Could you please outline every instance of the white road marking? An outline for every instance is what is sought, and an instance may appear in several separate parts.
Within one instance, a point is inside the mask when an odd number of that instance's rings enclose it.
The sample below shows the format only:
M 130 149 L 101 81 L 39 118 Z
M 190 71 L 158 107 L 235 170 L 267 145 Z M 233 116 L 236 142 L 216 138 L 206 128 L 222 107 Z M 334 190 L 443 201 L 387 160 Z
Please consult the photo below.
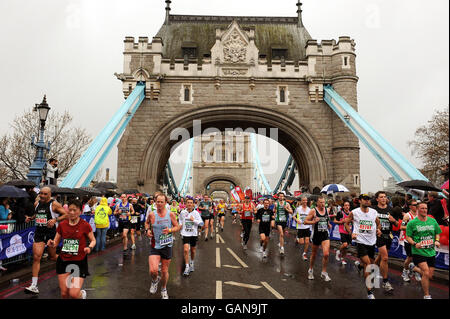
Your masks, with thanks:
M 216 266 L 217 268 L 221 268 L 221 263 L 220 252 L 220 248 L 216 248 Z
M 262 285 L 266 288 L 278 299 L 283 299 L 285 298 L 281 295 L 266 282 L 261 282 Z
M 221 235 L 217 234 L 216 237 L 216 243 L 219 243 L 219 241 L 223 244 L 225 244 L 225 242 L 223 238 L 222 239 Z
M 245 264 L 233 251 L 229 248 L 226 249 L 230 252 L 230 254 L 243 266 L 241 267 L 248 268 L 248 265 Z
M 224 284 L 233 285 L 233 286 L 237 286 L 245 288 L 256 289 L 262 288 L 262 286 L 251 285 L 249 284 L 240 283 L 232 281 L 226 281 L 228 282 L 224 282 Z
M 216 299 L 222 299 L 222 281 L 216 281 Z
M 239 266 L 225 265 L 222 266 L 225 267 L 237 269 L 241 269 L 243 267 Z

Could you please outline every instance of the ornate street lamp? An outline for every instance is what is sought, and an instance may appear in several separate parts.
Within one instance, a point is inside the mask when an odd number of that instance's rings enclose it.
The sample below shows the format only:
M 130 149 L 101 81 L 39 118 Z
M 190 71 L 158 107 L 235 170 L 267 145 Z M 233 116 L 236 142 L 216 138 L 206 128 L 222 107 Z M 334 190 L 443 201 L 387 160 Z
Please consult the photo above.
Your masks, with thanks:
M 45 125 L 50 108 L 47 103 L 45 94 L 43 100 L 41 104 L 35 104 L 34 111 L 38 112 L 40 123 L 40 130 L 39 139 L 37 143 L 35 143 L 35 136 L 32 136 L 32 140 L 31 144 L 37 149 L 36 155 L 27 175 L 28 180 L 32 181 L 39 186 L 42 180 L 43 170 L 47 162 L 46 158 L 44 154 L 44 150 L 50 151 L 50 142 L 46 145 L 44 141 L 44 137 Z

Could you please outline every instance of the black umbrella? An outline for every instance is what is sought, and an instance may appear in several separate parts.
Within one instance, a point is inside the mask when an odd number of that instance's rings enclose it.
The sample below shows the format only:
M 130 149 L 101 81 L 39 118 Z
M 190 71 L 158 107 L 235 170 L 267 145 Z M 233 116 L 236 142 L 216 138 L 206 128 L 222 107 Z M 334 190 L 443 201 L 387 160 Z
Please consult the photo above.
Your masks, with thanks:
M 25 191 L 21 189 L 11 185 L 4 185 L 0 187 L 0 197 L 4 197 L 17 198 L 29 197 L 29 194 Z
M 25 180 L 13 180 L 8 182 L 4 185 L 9 185 L 18 187 L 19 188 L 27 188 L 31 187 L 32 188 L 36 186 L 36 185 L 33 181 Z
M 55 185 L 47 185 L 44 187 L 49 187 L 51 190 L 52 195 L 68 195 L 73 194 L 71 195 L 76 195 L 76 194 L 73 190 L 69 188 L 65 188 L 59 187 Z
M 442 190 L 435 186 L 430 182 L 422 180 L 412 180 L 408 181 L 404 181 L 396 184 L 406 189 L 415 189 L 427 191 L 434 191 L 439 192 Z
M 110 182 L 100 182 L 95 185 L 95 188 L 102 189 L 117 189 L 117 184 Z
M 124 190 L 123 193 L 126 194 L 133 194 L 140 193 L 140 191 L 136 189 L 126 189 L 128 190 Z
M 81 187 L 80 189 L 85 191 L 88 192 L 89 195 L 94 196 L 99 196 L 103 195 L 104 191 L 96 188 L 86 187 Z

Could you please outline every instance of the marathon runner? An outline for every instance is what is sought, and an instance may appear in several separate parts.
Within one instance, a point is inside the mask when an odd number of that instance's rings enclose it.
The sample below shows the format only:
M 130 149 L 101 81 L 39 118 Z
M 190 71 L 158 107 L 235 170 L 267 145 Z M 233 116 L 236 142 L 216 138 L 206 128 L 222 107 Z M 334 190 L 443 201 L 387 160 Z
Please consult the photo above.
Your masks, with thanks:
M 186 208 L 180 213 L 179 220 L 181 228 L 181 234 L 183 238 L 183 247 L 185 263 L 185 267 L 184 276 L 189 276 L 190 272 L 194 272 L 194 261 L 195 257 L 197 240 L 198 236 L 198 227 L 203 225 L 203 221 L 198 211 L 194 209 L 194 202 L 193 198 L 186 197 Z M 189 259 L 189 250 L 190 252 L 190 262 Z
M 414 263 L 412 263 L 412 248 L 406 239 L 406 234 L 407 224 L 411 221 L 417 217 L 417 207 L 418 203 L 416 199 L 411 199 L 408 203 L 409 211 L 406 213 L 404 215 L 401 227 L 401 232 L 399 240 L 400 245 L 403 245 L 407 256 L 404 263 L 404 268 L 402 273 L 402 277 L 405 282 L 410 282 L 410 274 L 412 277 L 413 273 L 409 270 L 414 268 Z M 416 281 L 420 282 L 421 278 L 420 273 L 414 272 L 415 277 Z
M 371 198 L 366 194 L 359 195 L 360 207 L 351 211 L 345 222 L 345 227 L 347 231 L 357 243 L 357 253 L 364 269 L 364 274 L 365 280 L 372 273 L 371 268 L 368 266 L 374 264 L 375 254 L 375 246 L 377 239 L 377 234 L 381 234 L 381 225 L 377 215 L 377 211 L 370 207 L 370 202 Z M 375 299 L 372 286 L 367 286 L 367 280 L 366 284 L 368 299 Z M 353 223 L 353 233 L 349 223 Z
M 214 221 L 212 218 L 211 220 L 212 203 L 209 198 L 208 195 L 204 194 L 204 198 L 199 204 L 199 210 L 204 223 L 204 226 L 202 227 L 202 231 L 205 231 L 205 241 L 208 241 L 208 233 L 210 227 L 211 229 L 211 238 L 213 238 L 212 233 L 214 225 Z
M 315 260 L 319 246 L 321 246 L 323 252 L 321 277 L 326 281 L 331 281 L 331 280 L 327 272 L 327 268 L 329 253 L 330 242 L 329 235 L 329 230 L 331 226 L 327 208 L 325 206 L 325 199 L 321 196 L 317 201 L 317 207 L 311 209 L 309 213 L 304 222 L 305 224 L 310 225 L 314 225 L 312 239 L 312 250 L 310 262 L 310 266 L 308 272 L 308 279 L 312 280 L 314 279 L 313 272 L 313 268 Z
M 235 201 L 233 201 L 232 205 L 231 203 L 231 207 L 232 221 L 233 219 L 232 223 L 235 224 L 236 222 L 236 218 L 239 211 L 239 204 Z
M 282 191 L 278 193 L 278 200 L 275 204 L 273 210 L 275 214 L 275 222 L 279 235 L 279 240 L 280 254 L 284 256 L 284 232 L 287 226 L 288 215 L 293 213 L 292 209 L 289 203 L 285 202 L 285 193 L 286 192 Z
M 344 200 L 342 209 L 339 211 L 334 219 L 334 223 L 339 225 L 339 231 L 341 239 L 341 245 L 339 249 L 336 253 L 336 260 L 341 261 L 342 265 L 347 265 L 345 258 L 348 246 L 351 246 L 352 242 L 352 238 L 345 228 L 345 222 L 348 217 L 350 213 L 350 201 Z
M 391 232 L 392 228 L 392 223 L 398 226 L 398 222 L 390 215 L 392 210 L 387 204 L 387 197 L 385 191 L 378 191 L 375 196 L 377 202 L 377 206 L 373 207 L 378 213 L 378 218 L 380 222 L 381 226 L 381 235 L 377 237 L 377 241 L 376 245 L 379 253 L 375 261 L 375 262 L 380 268 L 381 275 L 383 278 L 383 282 L 382 287 L 387 291 L 391 291 L 394 289 L 388 280 L 388 253 L 390 249 L 392 242 L 393 236 Z
M 134 214 L 134 210 L 132 204 L 128 202 L 127 194 L 122 194 L 120 198 L 121 202 L 115 207 L 114 215 L 119 215 L 119 233 L 122 233 L 123 247 L 123 252 L 126 253 L 128 249 L 127 245 L 128 243 L 128 237 L 127 237 L 130 227 L 131 229 L 130 222 L 130 218 L 131 214 Z
M 174 213 L 169 211 L 166 205 L 168 201 L 167 197 L 163 193 L 155 194 L 157 212 L 150 212 L 145 224 L 146 235 L 151 238 L 151 246 L 149 260 L 149 268 L 152 281 L 150 289 L 150 293 L 153 294 L 157 291 L 159 280 L 161 280 L 161 293 L 162 299 L 169 299 L 167 288 L 167 284 L 169 277 L 168 271 L 172 257 L 173 233 L 179 231 L 181 227 L 179 226 Z M 158 277 L 159 264 L 161 261 L 161 278 Z
M 220 224 L 221 231 L 223 232 L 224 229 L 225 215 L 226 206 L 223 199 L 221 199 L 220 202 L 217 207 L 218 211 L 218 221 Z
M 89 223 L 80 218 L 82 207 L 81 201 L 76 200 L 72 200 L 69 205 L 68 219 L 61 222 L 58 227 L 54 239 L 48 240 L 48 246 L 55 249 L 62 240 L 63 244 L 61 252 L 56 262 L 56 272 L 58 275 L 59 286 L 61 291 L 61 297 L 64 299 L 86 299 L 87 296 L 86 291 L 81 289 L 85 279 L 89 275 L 88 268 L 88 260 L 87 255 L 91 253 L 96 244 L 96 240 L 92 229 Z M 68 282 L 69 276 L 72 277 Z M 89 239 L 89 245 L 86 244 Z
M 311 225 L 306 225 L 304 222 L 309 213 L 311 209 L 307 206 L 308 200 L 304 195 L 301 199 L 301 205 L 296 208 L 295 213 L 293 217 L 296 222 L 297 232 L 297 239 L 299 244 L 304 245 L 304 249 L 302 255 L 303 260 L 306 261 L 308 260 L 307 255 L 307 251 L 308 251 L 311 233 Z
M 130 235 L 132 243 L 131 249 L 134 250 L 136 249 L 135 240 L 135 232 L 139 231 L 140 233 L 140 214 L 141 208 L 138 207 L 138 199 L 136 198 L 132 198 L 132 203 L 133 210 L 130 214 L 130 221 L 129 219 L 130 225 L 129 223 L 130 229 L 131 235 Z
M 247 244 L 249 239 L 253 221 L 253 217 L 256 211 L 255 204 L 251 201 L 249 196 L 245 196 L 245 199 L 242 205 L 241 218 L 241 222 L 243 230 L 243 237 L 242 241 L 243 249 L 247 251 Z
M 38 200 L 35 204 L 35 213 L 32 217 L 27 217 L 27 222 L 31 220 L 35 220 L 36 227 L 34 236 L 33 251 L 32 282 L 30 286 L 25 288 L 25 293 L 39 294 L 38 285 L 38 277 L 40 269 L 40 263 L 45 247 L 49 240 L 54 238 L 56 234 L 56 230 L 59 222 L 67 219 L 67 214 L 61 204 L 52 199 L 50 187 L 43 187 L 39 193 Z M 48 247 L 48 253 L 51 260 L 55 261 L 57 260 L 56 247 Z
M 267 248 L 270 237 L 271 227 L 271 221 L 274 220 L 274 214 L 273 210 L 270 210 L 269 207 L 270 203 L 268 199 L 265 199 L 263 203 L 263 207 L 257 210 L 256 219 L 259 225 L 260 243 L 260 250 L 263 254 L 263 258 L 267 258 Z
M 440 237 L 439 235 L 442 231 L 434 218 L 427 216 L 428 211 L 427 204 L 422 202 L 423 203 L 418 204 L 418 216 L 409 222 L 408 222 L 406 230 L 406 239 L 411 246 L 413 261 L 416 266 L 413 270 L 419 272 L 421 275 L 421 283 L 424 294 L 424 299 L 432 299 L 429 290 L 429 282 L 433 277 L 435 268 L 436 248 L 440 246 Z

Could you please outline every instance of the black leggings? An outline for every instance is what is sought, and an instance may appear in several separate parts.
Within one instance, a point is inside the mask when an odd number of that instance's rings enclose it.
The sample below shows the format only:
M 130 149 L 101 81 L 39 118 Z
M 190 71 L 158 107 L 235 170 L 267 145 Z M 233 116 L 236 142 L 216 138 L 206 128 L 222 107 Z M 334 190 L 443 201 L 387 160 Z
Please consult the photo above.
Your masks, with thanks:
M 244 244 L 248 244 L 247 243 L 249 239 L 252 226 L 252 220 L 243 219 L 241 220 L 244 232 L 244 236 L 243 238 Z

